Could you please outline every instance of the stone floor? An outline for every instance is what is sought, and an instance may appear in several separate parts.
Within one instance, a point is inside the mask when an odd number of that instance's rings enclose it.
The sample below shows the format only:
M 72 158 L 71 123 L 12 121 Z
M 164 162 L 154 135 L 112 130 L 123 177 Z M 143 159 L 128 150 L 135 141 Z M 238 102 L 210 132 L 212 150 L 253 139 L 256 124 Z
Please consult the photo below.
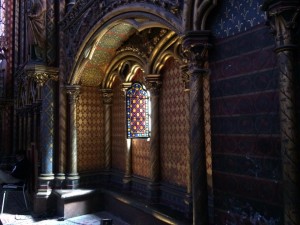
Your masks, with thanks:
M 2 225 L 25 225 L 29 224 L 48 225 L 73 225 L 77 224 L 82 225 L 80 224 L 89 225 L 130 225 L 119 218 L 107 212 L 99 212 L 91 214 L 83 215 L 71 218 L 66 219 L 58 217 L 54 215 L 36 215 L 32 212 L 31 207 L 27 210 L 24 203 L 23 197 L 21 192 L 17 192 L 15 193 L 9 193 L 5 205 L 3 214 L 0 215 L 0 220 Z M 2 191 L 0 200 L 2 205 Z M 111 219 L 112 223 L 109 222 Z

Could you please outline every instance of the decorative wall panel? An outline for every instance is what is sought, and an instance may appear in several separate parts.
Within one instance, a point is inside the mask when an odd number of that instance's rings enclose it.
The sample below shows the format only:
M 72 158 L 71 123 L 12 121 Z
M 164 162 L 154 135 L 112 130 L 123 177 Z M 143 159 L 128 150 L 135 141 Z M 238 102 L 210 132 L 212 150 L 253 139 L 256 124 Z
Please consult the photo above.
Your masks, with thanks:
M 160 116 L 161 150 L 161 173 L 162 181 L 182 186 L 186 186 L 188 176 L 187 172 L 188 154 L 188 141 L 189 135 L 187 118 L 186 113 L 186 101 L 183 84 L 181 77 L 180 69 L 174 59 L 170 59 L 165 65 L 165 69 L 162 75 L 162 85 L 160 97 Z
M 112 113 L 112 168 L 115 169 L 123 171 L 125 170 L 125 148 L 127 144 L 126 141 L 126 129 L 125 131 L 126 126 L 125 121 L 126 123 L 125 114 L 125 99 L 124 94 L 121 89 L 121 82 L 117 77 L 113 86 L 113 90 Z
M 78 149 L 78 171 L 81 172 L 100 171 L 104 166 L 104 125 L 104 111 L 102 99 L 102 94 L 98 87 L 81 87 L 80 94 L 77 105 L 77 133 L 78 137 L 77 141 Z

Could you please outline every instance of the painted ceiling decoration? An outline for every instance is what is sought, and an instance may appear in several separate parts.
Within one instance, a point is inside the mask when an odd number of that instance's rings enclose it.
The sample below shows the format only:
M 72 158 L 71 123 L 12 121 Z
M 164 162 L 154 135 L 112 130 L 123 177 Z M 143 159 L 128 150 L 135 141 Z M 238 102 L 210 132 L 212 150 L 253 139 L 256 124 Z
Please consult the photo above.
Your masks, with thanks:
M 136 29 L 131 25 L 127 23 L 119 23 L 110 29 L 103 35 L 101 39 L 96 46 L 91 58 L 85 66 L 85 67 L 82 71 L 81 79 L 80 81 L 81 85 L 88 86 L 96 86 L 100 85 L 103 79 L 106 70 L 110 62 L 115 55 L 116 51 L 122 44 L 126 40 L 134 33 L 136 32 Z
M 159 27 L 135 26 L 134 24 L 124 21 L 110 28 L 101 36 L 99 41 L 97 41 L 93 49 L 87 49 L 88 61 L 81 70 L 80 84 L 84 86 L 99 86 L 104 80 L 107 75 L 111 72 L 115 77 L 117 68 L 121 66 L 126 60 L 131 61 L 131 66 L 138 67 L 137 62 L 142 67 L 151 57 L 156 50 L 155 50 L 159 44 L 164 38 L 168 38 L 169 31 L 167 29 Z M 107 78 L 109 83 L 112 78 Z

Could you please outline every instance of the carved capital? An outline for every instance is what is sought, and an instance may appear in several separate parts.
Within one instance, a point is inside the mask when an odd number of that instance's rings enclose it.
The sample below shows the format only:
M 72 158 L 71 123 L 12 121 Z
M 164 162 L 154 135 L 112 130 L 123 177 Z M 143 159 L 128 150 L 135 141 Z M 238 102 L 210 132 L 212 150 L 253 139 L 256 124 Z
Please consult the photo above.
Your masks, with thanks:
M 210 32 L 208 31 L 193 31 L 188 33 L 183 37 L 182 44 L 183 52 L 187 59 L 187 62 L 189 66 L 189 73 L 193 74 L 194 73 L 200 73 L 207 72 L 207 68 L 206 70 L 205 65 L 207 63 L 208 59 L 208 51 L 211 46 L 211 45 L 208 41 Z
M 103 103 L 106 104 L 112 104 L 112 100 L 113 94 L 111 89 L 102 89 L 101 92 L 102 90 L 103 98 Z
M 42 87 L 47 81 L 51 80 L 58 81 L 58 69 L 54 67 L 48 67 L 41 65 L 28 65 L 25 67 L 26 75 L 31 78 L 36 82 L 39 87 Z
M 160 78 L 160 75 L 158 74 L 149 74 L 145 76 L 145 85 L 147 89 L 148 90 L 149 90 L 152 95 L 158 95 L 162 84 L 162 82 Z
M 294 38 L 294 34 L 298 25 L 297 23 L 297 19 L 299 15 L 300 11 L 300 5 L 299 1 L 291 0 L 282 1 L 276 0 L 271 1 L 266 1 L 262 8 L 266 12 L 267 18 L 267 23 L 270 27 L 272 34 L 274 34 L 276 42 L 277 50 L 284 49 L 290 49 L 296 47 Z
M 80 85 L 67 85 L 65 86 L 66 92 L 68 95 L 70 105 L 71 104 L 77 103 L 75 102 L 77 101 L 80 91 Z

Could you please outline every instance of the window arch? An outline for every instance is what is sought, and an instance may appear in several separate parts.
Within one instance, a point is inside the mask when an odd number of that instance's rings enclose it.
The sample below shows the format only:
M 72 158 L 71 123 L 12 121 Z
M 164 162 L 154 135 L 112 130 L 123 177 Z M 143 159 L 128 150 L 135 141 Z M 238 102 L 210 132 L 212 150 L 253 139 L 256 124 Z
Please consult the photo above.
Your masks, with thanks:
M 150 138 L 149 117 L 149 94 L 147 90 L 143 86 L 141 83 L 135 82 L 137 83 L 133 83 L 126 93 L 126 116 L 127 134 L 127 138 Z

